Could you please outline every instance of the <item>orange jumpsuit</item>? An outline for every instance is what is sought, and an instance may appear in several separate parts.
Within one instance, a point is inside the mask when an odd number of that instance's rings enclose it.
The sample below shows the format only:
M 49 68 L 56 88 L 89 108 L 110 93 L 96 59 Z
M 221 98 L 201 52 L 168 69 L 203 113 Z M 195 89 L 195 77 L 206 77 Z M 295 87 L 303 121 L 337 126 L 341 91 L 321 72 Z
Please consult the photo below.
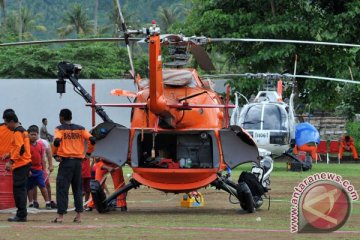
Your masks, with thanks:
M 0 159 L 3 155 L 8 154 L 10 154 L 12 141 L 14 133 L 13 131 L 9 130 L 5 124 L 1 122 L 0 127 Z
M 109 163 L 107 163 L 101 160 L 96 165 L 95 180 L 99 181 L 100 183 L 107 172 L 108 171 L 101 168 L 105 165 L 109 167 L 115 168 L 118 168 L 109 174 L 111 174 L 114 186 L 114 189 L 117 190 L 125 185 L 122 168 L 117 166 L 117 165 Z M 117 197 L 117 207 L 123 207 L 127 205 L 126 202 L 126 193 L 123 193 Z M 94 202 L 92 200 L 86 205 L 89 207 L 94 208 L 95 206 Z
M 345 151 L 351 151 L 354 159 L 358 159 L 358 154 L 354 145 L 354 141 L 352 137 L 349 137 L 349 141 L 346 141 L 345 137 L 344 135 L 341 139 L 339 153 L 339 158 L 342 159 L 343 153 Z
M 301 151 L 305 152 L 310 153 L 313 161 L 316 160 L 317 160 L 317 147 L 316 145 L 312 146 L 312 145 L 305 144 L 301 146 L 300 147 L 296 145 L 293 150 L 294 155 L 295 154 L 298 154 L 298 151 Z

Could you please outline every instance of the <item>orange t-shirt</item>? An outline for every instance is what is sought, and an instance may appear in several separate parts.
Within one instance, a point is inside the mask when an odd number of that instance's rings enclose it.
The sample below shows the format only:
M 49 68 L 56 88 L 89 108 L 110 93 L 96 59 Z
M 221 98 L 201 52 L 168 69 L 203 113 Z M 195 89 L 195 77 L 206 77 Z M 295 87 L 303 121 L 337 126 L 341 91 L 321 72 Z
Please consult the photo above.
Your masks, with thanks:
M 13 137 L 14 132 L 7 128 L 7 126 L 3 123 L 1 124 L 0 125 L 0 157 L 1 157 L 5 154 L 10 154 L 11 146 L 11 144 Z
M 73 124 L 62 124 L 55 129 L 54 142 L 53 147 L 52 145 L 53 154 L 61 157 L 76 158 L 85 158 L 85 142 L 86 140 L 88 148 L 86 152 L 91 153 L 94 149 L 93 143 L 92 145 L 89 139 L 93 136 L 89 132 L 85 130 L 85 128 L 79 125 Z M 60 144 L 57 148 L 55 142 L 58 138 L 60 140 Z
M 18 126 L 14 131 L 12 142 L 11 141 L 10 157 L 13 162 L 13 164 L 12 168 L 15 169 L 31 163 L 30 142 L 30 140 L 27 132 L 22 126 Z

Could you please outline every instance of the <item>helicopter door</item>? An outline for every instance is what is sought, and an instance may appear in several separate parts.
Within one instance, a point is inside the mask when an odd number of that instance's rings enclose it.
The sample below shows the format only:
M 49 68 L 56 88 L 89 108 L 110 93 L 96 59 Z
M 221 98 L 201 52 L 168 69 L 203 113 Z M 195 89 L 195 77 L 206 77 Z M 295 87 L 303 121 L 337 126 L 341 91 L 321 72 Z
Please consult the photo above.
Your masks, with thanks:
M 125 164 L 127 160 L 128 152 L 129 140 L 129 136 L 130 130 L 127 128 L 119 124 L 105 122 L 100 124 L 92 130 L 92 135 L 96 137 L 97 139 L 94 152 L 93 151 L 92 156 L 102 158 L 107 161 L 115 164 L 121 166 Z
M 232 169 L 241 164 L 248 162 L 254 162 L 260 164 L 258 159 L 259 155 L 258 149 L 252 138 L 248 134 L 244 132 L 242 128 L 238 126 L 230 126 L 229 128 L 220 130 L 220 139 L 222 147 L 223 156 L 224 160 L 228 167 Z

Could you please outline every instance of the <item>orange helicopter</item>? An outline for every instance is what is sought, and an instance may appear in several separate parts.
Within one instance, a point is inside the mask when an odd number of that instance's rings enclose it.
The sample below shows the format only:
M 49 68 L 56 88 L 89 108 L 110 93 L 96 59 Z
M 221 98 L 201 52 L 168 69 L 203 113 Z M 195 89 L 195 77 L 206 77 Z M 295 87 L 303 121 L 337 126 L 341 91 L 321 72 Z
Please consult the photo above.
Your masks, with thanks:
M 191 44 L 195 50 L 199 39 L 186 39 L 178 35 L 160 35 L 160 30 L 153 21 L 152 26 L 142 31 L 147 35 L 145 41 L 149 46 L 149 79 L 141 79 L 137 77 L 135 82 L 139 90 L 136 94 L 119 89 L 112 90 L 112 95 L 135 97 L 134 102 L 127 104 L 98 104 L 79 83 L 78 79 L 81 69 L 79 65 L 63 62 L 58 64 L 59 72 L 58 93 L 65 93 L 65 79 L 69 79 L 92 108 L 101 116 L 104 121 L 92 130 L 92 134 L 98 139 L 93 156 L 100 157 L 106 161 L 122 166 L 126 163 L 132 168 L 133 173 L 129 183 L 106 198 L 99 182 L 95 181 L 91 183 L 92 194 L 96 209 L 100 212 L 106 212 L 111 201 L 119 195 L 137 187 L 143 185 L 165 192 L 178 193 L 187 193 L 211 185 L 227 192 L 238 199 L 242 208 L 249 212 L 253 212 L 262 205 L 266 192 L 268 192 L 270 183 L 269 179 L 272 168 L 272 160 L 268 156 L 261 160 L 257 147 L 250 135 L 238 126 L 229 126 L 229 116 L 228 109 L 235 106 L 229 104 L 229 90 L 225 102 L 207 83 L 202 81 L 195 69 L 163 69 L 161 46 L 168 44 Z M 132 107 L 130 129 L 112 122 L 105 112 L 102 107 Z M 238 183 L 231 181 L 229 171 L 239 165 L 248 162 L 255 162 L 251 173 L 242 173 Z
M 24 42 L 0 44 L 0 47 L 36 44 L 63 43 L 68 42 L 125 41 L 128 50 L 132 75 L 139 92 L 133 93 L 119 89 L 112 90 L 113 95 L 135 97 L 134 102 L 126 104 L 97 104 L 94 97 L 85 90 L 78 81 L 82 66 L 65 62 L 59 62 L 58 69 L 57 93 L 65 93 L 65 79 L 69 79 L 74 86 L 74 90 L 80 94 L 104 122 L 95 127 L 91 132 L 98 139 L 93 155 L 100 157 L 109 162 L 122 166 L 127 163 L 132 169 L 133 173 L 129 183 L 106 198 L 99 182 L 93 181 L 91 185 L 93 199 L 98 212 L 106 212 L 112 200 L 121 194 L 143 185 L 166 192 L 179 193 L 183 192 L 187 193 L 211 185 L 227 192 L 238 199 L 241 207 L 246 211 L 253 212 L 262 205 L 270 186 L 270 177 L 273 167 L 273 160 L 268 156 L 259 156 L 258 148 L 250 135 L 239 126 L 230 126 L 228 110 L 234 106 L 229 104 L 229 90 L 225 101 L 211 89 L 210 84 L 202 80 L 195 69 L 164 69 L 162 64 L 161 45 L 169 45 L 182 46 L 173 52 L 176 61 L 169 65 L 177 67 L 184 65 L 188 50 L 195 56 L 199 56 L 198 64 L 211 70 L 213 67 L 206 53 L 199 45 L 210 42 L 235 42 L 239 41 L 258 42 L 278 42 L 331 45 L 349 47 L 360 47 L 360 45 L 322 42 L 270 39 L 240 39 L 193 37 L 187 38 L 180 35 L 160 35 L 160 30 L 154 22 L 151 27 L 140 30 L 127 30 L 118 4 L 119 11 L 125 38 L 74 39 Z M 129 41 L 137 41 L 141 39 L 129 37 L 138 33 L 145 33 L 146 39 L 142 42 L 149 45 L 149 80 L 136 77 L 132 62 Z M 130 129 L 113 122 L 102 107 L 128 107 L 132 108 Z M 237 183 L 230 180 L 230 170 L 245 162 L 254 162 L 251 172 L 243 172 Z M 295 75 L 290 77 L 310 77 Z M 355 81 L 341 80 L 348 82 Z

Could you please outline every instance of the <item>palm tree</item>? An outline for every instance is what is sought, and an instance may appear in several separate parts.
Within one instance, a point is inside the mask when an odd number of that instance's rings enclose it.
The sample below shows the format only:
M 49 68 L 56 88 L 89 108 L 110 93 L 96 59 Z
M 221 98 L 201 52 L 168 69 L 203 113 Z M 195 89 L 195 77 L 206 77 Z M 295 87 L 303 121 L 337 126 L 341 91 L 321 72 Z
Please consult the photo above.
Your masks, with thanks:
M 274 0 L 270 0 L 271 10 L 273 16 L 275 17 L 276 8 L 275 7 L 275 1 Z
M 6 0 L 0 0 L 0 6 L 3 20 L 2 22 L 5 26 L 6 18 Z
M 23 8 L 21 9 L 21 13 L 20 15 L 17 11 L 13 11 L 7 16 L 6 25 L 7 32 L 15 36 L 18 36 L 20 42 L 23 38 L 28 39 L 29 39 L 33 38 L 32 31 L 36 30 L 37 31 L 43 31 L 41 32 L 47 31 L 46 26 L 37 24 L 37 20 L 42 16 L 38 14 L 34 14 L 27 8 Z
M 63 20 L 62 20 L 65 25 L 65 26 L 58 29 L 58 31 L 61 37 L 64 37 L 70 34 L 75 31 L 77 36 L 80 34 L 88 34 L 92 32 L 93 31 L 92 26 L 88 17 L 86 13 L 80 4 L 75 4 L 71 10 L 64 16 Z
M 169 7 L 171 8 L 165 8 L 161 6 L 158 8 L 158 12 L 157 14 L 160 20 L 160 25 L 162 29 L 163 32 L 167 32 L 171 25 L 178 21 L 179 17 L 179 12 L 177 7 L 175 6 Z
M 109 27 L 113 29 L 113 36 L 115 37 L 120 37 L 119 30 L 121 31 L 122 29 L 121 22 L 119 14 L 119 10 L 118 10 L 116 0 L 113 0 L 113 7 L 112 11 L 109 16 L 110 21 L 112 25 L 113 26 Z M 127 27 L 129 28 L 136 29 L 140 28 L 140 25 L 138 21 L 134 20 L 134 14 L 129 14 L 128 15 L 129 11 L 127 11 L 127 5 L 123 5 L 125 6 L 122 6 L 122 11 L 125 22 Z
M 97 35 L 98 31 L 98 14 L 99 0 L 95 0 L 94 16 L 94 35 Z
M 19 41 L 22 41 L 22 28 L 23 30 L 22 22 L 23 24 L 22 19 L 22 0 L 18 0 L 18 8 L 19 16 L 18 14 L 19 20 L 18 30 L 19 32 L 18 31 L 19 36 Z

